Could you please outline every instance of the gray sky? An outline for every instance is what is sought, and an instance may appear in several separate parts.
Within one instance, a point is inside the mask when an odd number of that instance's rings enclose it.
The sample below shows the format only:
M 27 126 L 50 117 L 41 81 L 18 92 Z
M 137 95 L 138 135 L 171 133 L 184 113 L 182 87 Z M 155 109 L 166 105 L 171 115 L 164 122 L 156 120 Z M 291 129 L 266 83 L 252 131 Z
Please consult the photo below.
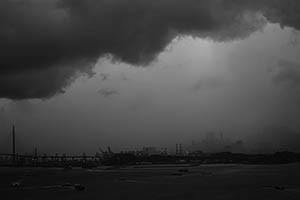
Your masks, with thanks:
M 95 152 L 100 147 L 112 146 L 115 150 L 134 148 L 144 146 L 170 147 L 176 143 L 189 143 L 193 140 L 200 140 L 207 131 L 223 131 L 228 138 L 245 139 L 250 135 L 260 133 L 267 126 L 287 126 L 300 133 L 300 55 L 299 15 L 294 16 L 288 5 L 293 4 L 299 9 L 297 1 L 288 1 L 286 10 L 279 14 L 277 8 L 283 1 L 255 1 L 248 3 L 239 0 L 237 4 L 220 1 L 199 1 L 196 8 L 191 8 L 195 1 L 190 0 L 178 3 L 167 0 L 149 5 L 149 1 L 144 0 L 139 4 L 134 0 L 121 4 L 119 0 L 82 3 L 70 0 L 58 1 L 47 0 L 42 3 L 32 0 L 29 5 L 21 1 L 4 0 L 0 5 L 0 11 L 9 8 L 17 14 L 23 13 L 23 17 L 9 13 L 0 14 L 0 20 L 5 22 L 0 28 L 0 41 L 10 47 L 7 51 L 1 50 L 5 54 L 0 66 L 0 97 L 0 139 L 1 151 L 8 149 L 11 125 L 16 124 L 19 151 L 30 151 L 36 146 L 42 151 L 75 153 L 84 152 Z M 104 12 L 101 6 L 107 6 L 108 10 L 104 15 L 116 23 L 122 22 L 124 26 L 110 27 L 109 20 L 102 21 L 97 11 Z M 32 21 L 34 16 L 43 16 L 44 18 Z M 148 15 L 141 15 L 140 11 L 148 11 Z M 37 38 L 30 37 L 29 34 L 40 36 Z M 208 5 L 211 10 L 203 12 Z M 197 14 L 196 19 L 188 13 Z M 49 32 L 39 34 L 42 29 Z M 76 31 L 67 38 L 71 30 Z M 44 17 L 43 11 L 47 11 L 48 15 Z M 27 38 L 31 44 L 22 41 Z M 144 16 L 143 22 L 138 16 Z M 3 19 L 9 16 L 10 21 Z M 170 10 L 167 5 L 174 6 Z M 165 20 L 158 20 L 159 16 Z M 48 22 L 47 26 L 42 22 Z

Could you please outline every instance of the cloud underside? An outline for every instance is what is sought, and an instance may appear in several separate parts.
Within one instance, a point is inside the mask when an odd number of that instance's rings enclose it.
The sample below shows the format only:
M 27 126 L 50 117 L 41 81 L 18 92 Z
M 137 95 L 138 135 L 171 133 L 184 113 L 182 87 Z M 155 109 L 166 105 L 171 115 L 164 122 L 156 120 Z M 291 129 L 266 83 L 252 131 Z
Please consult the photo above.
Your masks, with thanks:
M 145 66 L 155 59 L 175 37 L 186 35 L 203 38 L 207 38 L 217 41 L 227 41 L 246 38 L 252 33 L 264 27 L 267 22 L 279 23 L 283 26 L 287 26 L 300 30 L 300 2 L 296 0 L 164 0 L 157 1 L 143 0 L 53 0 L 1 0 L 0 5 L 0 52 L 1 56 L 0 63 L 0 98 L 18 99 L 39 98 L 47 98 L 62 92 L 77 76 L 83 73 L 92 74 L 92 66 L 101 56 L 110 55 L 116 60 L 139 66 Z

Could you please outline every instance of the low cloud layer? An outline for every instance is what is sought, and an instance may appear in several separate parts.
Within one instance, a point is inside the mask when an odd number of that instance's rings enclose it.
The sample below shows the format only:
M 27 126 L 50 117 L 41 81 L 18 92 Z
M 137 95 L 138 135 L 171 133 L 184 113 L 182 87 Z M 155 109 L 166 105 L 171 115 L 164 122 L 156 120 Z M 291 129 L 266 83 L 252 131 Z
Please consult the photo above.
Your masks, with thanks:
M 105 98 L 107 98 L 114 95 L 119 95 L 119 94 L 116 90 L 107 88 L 102 88 L 104 89 L 101 89 L 97 92 L 100 94 Z
M 147 65 L 156 58 L 175 37 L 185 35 L 191 35 L 196 37 L 207 38 L 218 41 L 225 41 L 244 38 L 263 27 L 269 21 L 300 30 L 300 2 L 296 0 L 185 0 L 178 1 L 170 0 L 151 1 L 147 0 L 57 0 L 1 0 L 0 5 L 0 52 L 1 56 L 0 63 L 0 98 L 18 99 L 41 98 L 47 98 L 62 92 L 77 76 L 83 73 L 92 74 L 92 65 L 96 63 L 99 57 L 110 55 L 116 60 L 136 65 Z
M 278 63 L 278 65 L 273 69 L 271 73 L 273 82 L 277 84 L 286 86 L 295 87 L 300 85 L 300 64 L 284 60 L 280 60 Z

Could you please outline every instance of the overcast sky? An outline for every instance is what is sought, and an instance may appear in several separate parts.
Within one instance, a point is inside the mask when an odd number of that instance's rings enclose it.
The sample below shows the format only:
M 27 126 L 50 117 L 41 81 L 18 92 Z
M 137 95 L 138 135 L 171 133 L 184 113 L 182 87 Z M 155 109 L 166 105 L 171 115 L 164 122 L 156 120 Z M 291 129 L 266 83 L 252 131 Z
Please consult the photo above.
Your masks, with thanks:
M 168 147 L 180 143 L 188 143 L 194 140 L 200 140 L 207 131 L 223 131 L 226 136 L 238 139 L 244 139 L 268 126 L 287 126 L 300 133 L 300 14 L 300 3 L 296 0 L 182 0 L 162 0 L 156 1 L 142 0 L 0 0 L 0 139 L 1 151 L 5 151 L 9 148 L 11 125 L 16 124 L 18 150 L 23 152 L 30 151 L 35 147 L 46 152 L 62 152 L 73 153 L 98 151 L 98 147 L 110 146 L 117 150 L 148 146 Z

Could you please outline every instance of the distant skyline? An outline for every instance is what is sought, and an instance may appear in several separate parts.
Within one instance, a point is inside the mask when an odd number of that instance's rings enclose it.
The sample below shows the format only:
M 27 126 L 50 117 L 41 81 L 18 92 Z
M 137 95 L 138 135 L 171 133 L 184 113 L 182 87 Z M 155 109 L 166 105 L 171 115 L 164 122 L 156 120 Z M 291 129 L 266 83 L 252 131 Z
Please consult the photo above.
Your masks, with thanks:
M 292 146 L 291 138 L 284 140 L 283 134 L 297 139 L 300 132 L 300 20 L 299 16 L 300 2 L 295 0 L 239 0 L 235 1 L 219 0 L 183 0 L 179 1 L 167 0 L 156 1 L 142 0 L 91 0 L 87 1 L 67 0 L 1 0 L 0 8 L 0 152 L 8 148 L 11 128 L 15 123 L 18 136 L 19 151 L 27 152 L 36 147 L 41 151 L 67 153 L 96 152 L 98 148 L 110 146 L 117 151 L 133 147 L 152 146 L 174 148 L 176 143 L 189 143 L 194 140 L 201 141 L 208 131 L 221 132 L 234 140 L 247 140 L 253 135 L 260 140 L 266 140 L 267 131 L 272 129 L 276 136 L 276 143 L 282 141 Z M 293 130 L 288 135 L 282 127 Z

